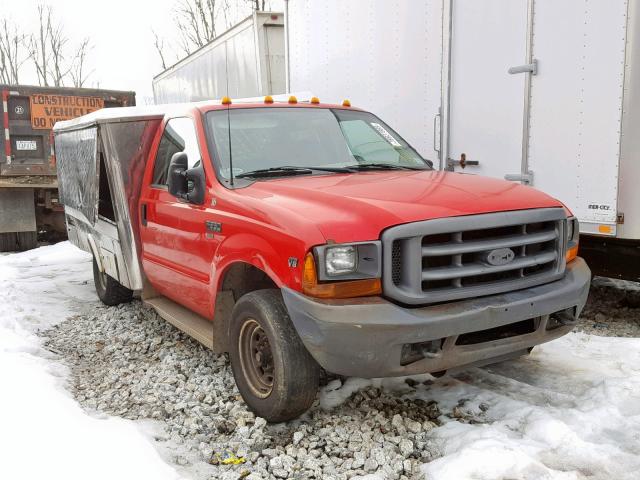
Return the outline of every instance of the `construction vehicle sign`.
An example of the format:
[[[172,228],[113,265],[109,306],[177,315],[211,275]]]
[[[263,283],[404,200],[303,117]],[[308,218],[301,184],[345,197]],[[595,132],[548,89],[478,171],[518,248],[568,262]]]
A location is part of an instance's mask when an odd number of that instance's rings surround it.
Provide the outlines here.
[[[104,107],[104,99],[97,97],[67,96],[63,95],[40,94],[30,95],[31,124],[33,129],[51,129],[57,121],[67,120],[84,115]]]

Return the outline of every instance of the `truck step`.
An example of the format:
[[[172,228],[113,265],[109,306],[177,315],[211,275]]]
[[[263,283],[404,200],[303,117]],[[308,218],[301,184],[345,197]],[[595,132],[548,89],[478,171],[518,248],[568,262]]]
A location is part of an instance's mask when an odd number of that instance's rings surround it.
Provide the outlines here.
[[[144,303],[154,308],[159,315],[167,321],[208,348],[212,350],[214,333],[213,326],[213,322],[195,313],[164,296],[159,296],[148,299],[144,299]]]

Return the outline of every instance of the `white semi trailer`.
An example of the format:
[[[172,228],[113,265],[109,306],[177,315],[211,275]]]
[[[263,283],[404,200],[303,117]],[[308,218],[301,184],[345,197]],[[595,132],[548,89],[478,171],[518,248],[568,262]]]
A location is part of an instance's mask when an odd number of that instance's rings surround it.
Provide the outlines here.
[[[274,12],[254,12],[253,14],[212,41],[158,75],[152,80],[155,104],[178,103],[218,99],[227,95],[233,98],[250,97],[285,93],[285,75],[284,18],[283,14]]]
[[[581,255],[586,257],[595,273],[640,281],[640,82],[640,2],[633,0],[410,0],[323,0],[289,0],[286,4],[287,89],[313,91],[323,102],[348,97],[353,104],[380,114],[406,135],[406,139],[442,169],[494,176],[530,184],[562,200],[579,218],[581,226]]]

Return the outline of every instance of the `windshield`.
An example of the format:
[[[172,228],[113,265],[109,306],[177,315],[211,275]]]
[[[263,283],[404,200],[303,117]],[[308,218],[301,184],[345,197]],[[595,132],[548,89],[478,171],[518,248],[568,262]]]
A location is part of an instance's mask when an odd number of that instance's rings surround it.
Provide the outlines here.
[[[218,172],[225,179],[229,179],[229,123],[231,128],[231,149],[234,175],[249,176],[251,172],[259,170],[298,167],[304,169],[323,168],[348,171],[343,167],[357,167],[368,164],[372,166],[429,169],[431,164],[425,160],[396,133],[379,119],[370,113],[338,109],[310,108],[262,108],[231,109],[228,118],[227,110],[217,110],[206,113],[207,134],[218,161]]]

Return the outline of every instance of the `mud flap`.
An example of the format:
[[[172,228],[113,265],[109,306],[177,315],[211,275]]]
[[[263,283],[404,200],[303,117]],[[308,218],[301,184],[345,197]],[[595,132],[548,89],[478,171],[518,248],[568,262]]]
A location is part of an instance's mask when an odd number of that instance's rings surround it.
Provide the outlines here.
[[[24,250],[33,248],[37,245],[35,240],[37,235],[35,214],[34,193],[33,188],[0,188],[0,251],[7,251]]]

